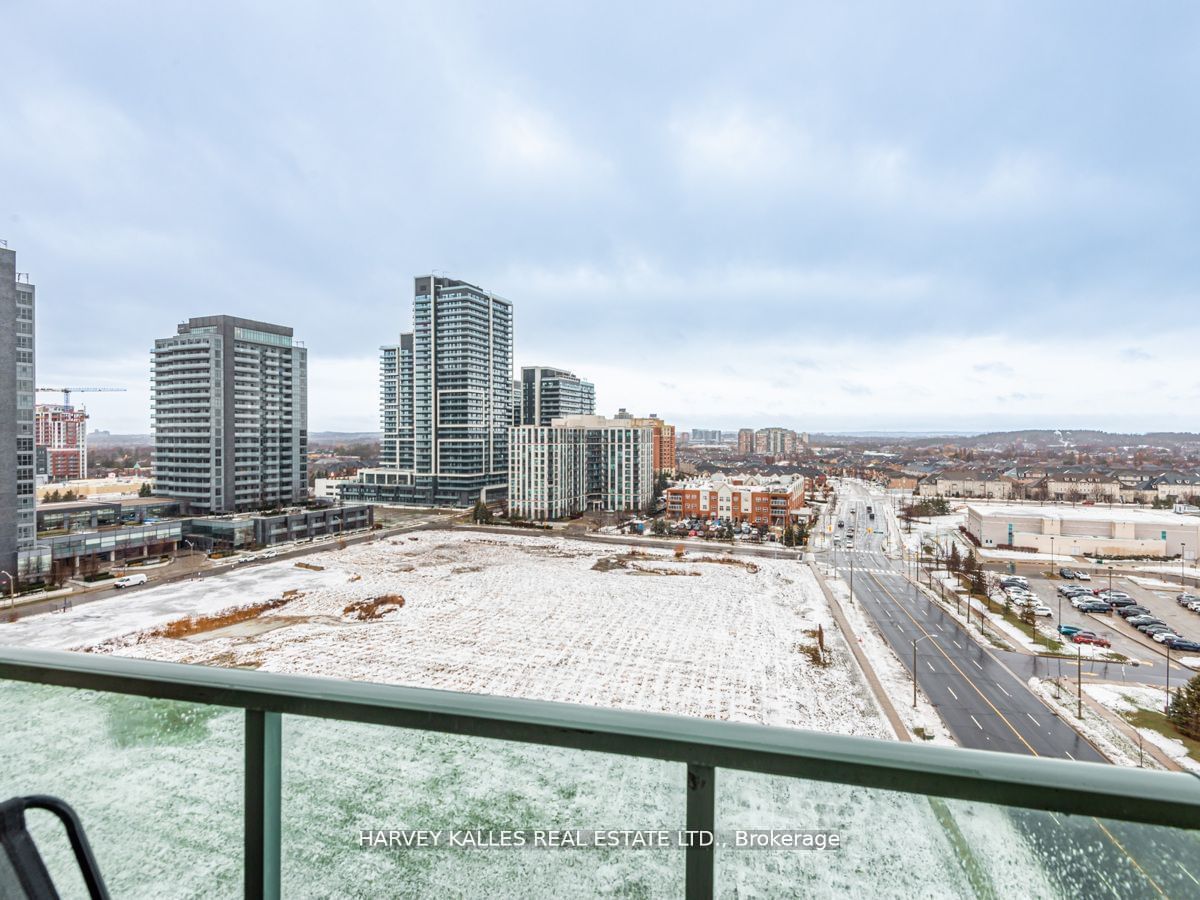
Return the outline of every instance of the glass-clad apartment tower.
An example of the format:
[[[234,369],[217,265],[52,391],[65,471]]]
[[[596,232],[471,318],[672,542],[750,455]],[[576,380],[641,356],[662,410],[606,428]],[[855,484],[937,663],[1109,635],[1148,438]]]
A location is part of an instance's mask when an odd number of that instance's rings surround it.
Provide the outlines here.
[[[417,501],[436,506],[469,506],[482,497],[486,502],[505,498],[508,478],[508,432],[512,419],[512,303],[464,281],[430,275],[414,279],[414,404],[413,413],[414,457],[413,482]]]
[[[595,414],[595,390],[593,384],[568,371],[544,366],[522,367],[521,388],[521,420],[519,424],[549,426],[554,419],[569,416]]]
[[[431,275],[415,278],[412,332],[400,334],[400,343],[380,348],[381,466],[360,471],[356,477],[337,486],[343,501],[434,507],[471,507],[480,499],[487,503],[504,500],[508,489],[508,432],[513,423],[515,384],[512,378],[512,303],[464,281]]]

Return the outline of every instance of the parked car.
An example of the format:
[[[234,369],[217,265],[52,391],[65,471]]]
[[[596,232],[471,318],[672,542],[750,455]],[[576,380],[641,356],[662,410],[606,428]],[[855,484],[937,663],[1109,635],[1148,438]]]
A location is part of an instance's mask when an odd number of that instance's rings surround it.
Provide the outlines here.
[[[1176,596],[1177,601],[1180,605],[1185,607],[1194,602],[1200,602],[1200,596],[1195,595],[1188,593],[1182,593]]]
[[[1200,612],[1200,600],[1196,601],[1188,604],[1187,608],[1191,611],[1196,612]]]
[[[1032,609],[1035,616],[1042,617],[1053,617],[1053,611],[1047,606],[1040,604],[1033,604]]]
[[[1059,569],[1059,575],[1061,578],[1071,580],[1075,578],[1075,574],[1073,570],[1064,567]]]
[[[1124,618],[1129,619],[1136,616],[1148,615],[1150,613],[1149,609],[1144,607],[1143,606],[1128,606],[1117,610],[1117,614]]]
[[[113,587],[119,589],[131,587],[147,583],[149,576],[139,573],[137,574],[127,575],[117,579],[113,583]]]
[[[1143,623],[1135,626],[1137,630],[1143,633],[1150,634],[1155,633],[1159,630],[1171,628],[1164,622],[1159,621],[1153,622]]]
[[[1180,636],[1172,630],[1168,629],[1163,631],[1151,634],[1153,640],[1159,643],[1164,643],[1168,640],[1180,638]]]
[[[1154,624],[1165,624],[1162,620],[1148,614],[1145,615],[1135,616],[1128,619],[1129,624],[1135,627],[1143,625]]]
[[[1111,647],[1111,643],[1108,639],[1090,632],[1085,631],[1081,631],[1072,636],[1072,641],[1077,644],[1089,644],[1107,648]]]
[[[1087,572],[1081,571],[1075,571],[1075,579],[1082,581],[1091,581],[1091,576]]]
[[[1137,602],[1131,597],[1110,597],[1105,600],[1114,608],[1125,608],[1137,605]]]
[[[1195,641],[1180,637],[1164,639],[1162,643],[1170,649],[1179,651],[1194,652],[1200,651],[1200,642]]]
[[[1112,610],[1108,603],[1101,601],[1091,601],[1080,604],[1077,608],[1080,612],[1087,613],[1100,613],[1111,614]]]
[[[1069,637],[1074,635],[1084,630],[1081,627],[1067,624],[1060,624],[1057,628],[1058,632],[1063,635]]]

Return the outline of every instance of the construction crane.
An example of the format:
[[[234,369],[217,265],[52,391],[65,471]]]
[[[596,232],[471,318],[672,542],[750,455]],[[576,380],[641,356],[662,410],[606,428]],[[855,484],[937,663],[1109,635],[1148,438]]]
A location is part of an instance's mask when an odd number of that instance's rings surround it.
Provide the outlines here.
[[[108,387],[71,387],[63,388],[59,387],[49,388],[37,388],[37,392],[61,392],[63,396],[63,406],[70,407],[70,397],[72,392],[125,392],[126,388]]]

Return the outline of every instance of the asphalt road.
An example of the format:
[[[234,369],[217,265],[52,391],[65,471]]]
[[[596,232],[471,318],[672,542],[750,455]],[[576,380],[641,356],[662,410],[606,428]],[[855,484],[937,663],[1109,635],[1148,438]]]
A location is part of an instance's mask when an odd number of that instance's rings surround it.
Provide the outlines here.
[[[879,510],[886,499],[859,489],[841,500],[841,519],[858,522],[855,551],[838,553],[837,568],[847,582],[854,568],[854,602],[860,603],[911,674],[914,644],[917,640],[916,672],[919,684],[961,746],[1102,763],[1104,756],[1033,694],[1023,681],[1039,663],[1036,657],[1020,654],[999,654],[976,643],[966,630],[940,607],[913,589],[897,564],[883,555],[884,534],[868,533],[867,502]],[[1200,897],[1200,839],[1189,833],[1118,822],[1010,809],[1011,817],[1064,895],[1086,897]],[[1009,664],[1016,658],[1028,659],[1019,678]]]

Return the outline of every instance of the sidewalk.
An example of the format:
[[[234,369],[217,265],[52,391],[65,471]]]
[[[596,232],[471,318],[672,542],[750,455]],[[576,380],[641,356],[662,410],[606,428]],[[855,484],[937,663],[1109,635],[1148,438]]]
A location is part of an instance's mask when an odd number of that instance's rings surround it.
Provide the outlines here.
[[[854,633],[850,627],[840,603],[829,589],[824,578],[815,562],[809,561],[808,565],[812,571],[831,609],[833,616],[880,706],[898,738],[903,741],[911,742],[912,738],[870,663],[856,641],[852,639]]]

